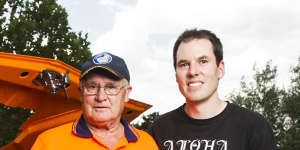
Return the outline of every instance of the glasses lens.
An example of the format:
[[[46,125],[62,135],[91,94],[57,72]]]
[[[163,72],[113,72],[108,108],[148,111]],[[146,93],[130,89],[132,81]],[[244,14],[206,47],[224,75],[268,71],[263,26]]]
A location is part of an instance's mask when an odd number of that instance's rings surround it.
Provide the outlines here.
[[[110,95],[114,95],[119,93],[120,89],[121,88],[115,87],[105,87],[105,90],[106,94]]]
[[[104,88],[104,90],[105,94],[110,95],[117,95],[120,91],[120,90],[126,86],[126,85],[119,87],[121,86],[110,85],[112,84],[106,85],[103,87],[101,87],[95,84],[91,84],[87,83],[85,87],[86,90],[85,90],[87,94],[89,94],[94,95],[98,93],[96,92],[101,92],[99,90],[101,89],[99,88]]]
[[[98,90],[98,87],[96,85],[92,84],[86,84],[85,88],[88,95],[89,94],[96,94]]]

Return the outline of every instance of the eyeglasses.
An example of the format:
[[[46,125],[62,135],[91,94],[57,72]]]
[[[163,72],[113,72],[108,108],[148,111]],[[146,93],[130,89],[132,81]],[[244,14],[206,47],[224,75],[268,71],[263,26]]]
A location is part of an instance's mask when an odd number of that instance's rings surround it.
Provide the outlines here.
[[[105,94],[110,95],[115,95],[119,94],[120,90],[128,85],[126,84],[122,86],[117,86],[113,84],[108,84],[103,87],[100,86],[94,83],[85,83],[84,90],[85,88],[85,93],[89,95],[96,95],[98,91],[102,88],[104,88],[104,90]]]

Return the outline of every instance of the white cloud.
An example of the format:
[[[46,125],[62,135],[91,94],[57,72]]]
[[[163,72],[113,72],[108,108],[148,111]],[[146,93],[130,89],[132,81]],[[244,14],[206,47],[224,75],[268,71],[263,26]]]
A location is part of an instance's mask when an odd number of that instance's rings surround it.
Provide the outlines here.
[[[127,10],[131,8],[131,4],[132,6],[134,2],[134,0],[126,0],[128,1],[120,0],[98,0],[98,2],[97,0],[98,4],[103,5],[108,7],[112,7],[117,9],[115,10]]]
[[[115,3],[115,1],[111,0],[98,0],[98,2],[102,5],[114,5]]]
[[[133,89],[132,98],[154,105],[152,111],[159,111],[162,113],[174,109],[183,103],[184,99],[178,91],[172,64],[172,50],[173,44],[178,35],[186,29],[196,27],[209,29],[216,33],[220,38],[224,46],[224,57],[226,68],[226,73],[220,84],[219,91],[222,98],[234,89],[238,89],[241,77],[245,75],[251,78],[253,74],[252,68],[255,62],[260,66],[264,66],[267,61],[272,59],[274,64],[278,66],[281,84],[287,84],[289,79],[288,74],[289,69],[292,64],[297,62],[297,57],[300,56],[298,40],[300,36],[300,20],[298,16],[300,12],[298,1],[255,0],[251,1],[245,0],[231,0],[223,1],[213,0],[209,1],[197,0],[182,1],[176,0],[139,0],[136,4],[120,11],[116,12],[113,29],[100,36],[92,44],[92,50],[94,54],[103,50],[108,51],[121,56],[126,60],[131,73]],[[158,40],[165,41],[159,44]],[[165,38],[158,38],[160,36]]]

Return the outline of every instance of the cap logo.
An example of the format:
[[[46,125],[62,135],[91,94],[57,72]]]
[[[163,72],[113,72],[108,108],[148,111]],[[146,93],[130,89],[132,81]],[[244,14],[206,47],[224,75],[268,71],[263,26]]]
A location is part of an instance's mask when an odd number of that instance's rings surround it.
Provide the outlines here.
[[[111,62],[112,61],[112,57],[108,54],[106,53],[102,53],[100,54],[95,56],[93,59],[94,64],[106,64]]]

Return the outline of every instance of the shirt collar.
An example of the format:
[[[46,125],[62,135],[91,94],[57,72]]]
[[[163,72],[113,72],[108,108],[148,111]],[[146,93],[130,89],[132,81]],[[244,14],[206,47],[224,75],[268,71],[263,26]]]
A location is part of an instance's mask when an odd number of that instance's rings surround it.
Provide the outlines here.
[[[82,114],[81,117],[75,121],[74,121],[72,129],[72,132],[78,136],[85,138],[93,137],[92,133],[89,129],[86,124],[86,122]],[[134,142],[138,140],[139,135],[132,126],[128,124],[124,117],[121,117],[121,120],[120,120],[124,127],[125,136],[129,143],[130,142]]]

